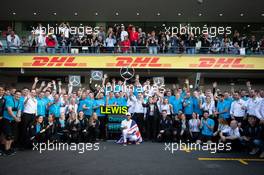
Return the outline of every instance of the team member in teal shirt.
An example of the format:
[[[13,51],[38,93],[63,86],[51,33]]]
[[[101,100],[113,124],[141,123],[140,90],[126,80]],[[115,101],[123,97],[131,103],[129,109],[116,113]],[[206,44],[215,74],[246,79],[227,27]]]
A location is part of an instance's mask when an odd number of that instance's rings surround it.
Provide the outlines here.
[[[201,135],[199,139],[198,138],[198,143],[202,141],[203,142],[207,142],[212,140],[213,133],[214,129],[214,124],[215,126],[214,120],[209,118],[209,113],[208,111],[204,111],[203,118],[201,120],[201,127],[200,125],[201,131]]]
[[[187,92],[184,100],[183,101],[184,113],[186,117],[187,120],[190,120],[192,117],[192,113],[194,112],[193,107],[193,100],[190,94],[190,92]]]
[[[230,111],[231,103],[227,100],[224,99],[224,95],[220,94],[218,95],[219,99],[219,100],[217,104],[217,109],[216,114],[220,115],[219,116],[219,118],[222,118],[228,121],[230,121]]]
[[[104,106],[106,105],[106,101],[102,92],[99,92],[98,96],[97,94],[97,98],[98,99],[94,100],[93,108],[95,111],[95,112],[97,115],[100,122],[99,128],[100,130],[100,139],[101,139],[105,140],[106,138],[106,129],[105,127],[107,123],[107,117],[103,114],[101,114],[101,111],[100,106]]]
[[[46,111],[47,107],[47,103],[48,104],[47,100],[44,99],[44,92],[40,92],[38,97],[37,100],[37,112],[38,116],[41,116],[45,117],[46,115],[47,109]]]
[[[183,100],[180,96],[180,93],[176,93],[175,97],[172,101],[171,104],[173,107],[173,111],[174,115],[178,115],[179,111],[182,111],[183,107],[182,102],[183,104]]]
[[[4,144],[5,144],[5,154],[7,155],[11,155],[15,153],[15,151],[11,149],[11,146],[14,140],[14,134],[16,127],[16,123],[17,123],[21,121],[21,110],[23,105],[24,104],[20,102],[21,93],[20,91],[16,91],[14,94],[14,96],[7,98],[4,109],[2,123],[3,129],[3,133],[5,137],[6,140]]]
[[[59,96],[57,93],[54,97],[54,101],[50,104],[49,109],[49,115],[51,115],[55,117],[56,121],[58,121],[60,117],[61,114],[60,113],[61,104],[59,100]]]

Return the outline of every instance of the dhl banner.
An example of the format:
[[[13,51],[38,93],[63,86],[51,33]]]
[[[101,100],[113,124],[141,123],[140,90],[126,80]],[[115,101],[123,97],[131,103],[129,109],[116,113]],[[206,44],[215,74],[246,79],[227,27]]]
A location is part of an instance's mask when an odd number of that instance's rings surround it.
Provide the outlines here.
[[[222,69],[231,70],[235,69],[240,70],[264,70],[264,57],[229,56],[190,56],[186,55],[182,56],[181,55],[173,56],[154,56],[150,55],[144,56],[129,56],[125,55],[121,56],[104,56],[100,55],[94,56],[82,56],[84,55],[77,56],[73,55],[41,56],[17,55],[2,55],[0,58],[0,68],[103,68],[109,68],[132,67],[142,69],[146,68],[149,69]]]

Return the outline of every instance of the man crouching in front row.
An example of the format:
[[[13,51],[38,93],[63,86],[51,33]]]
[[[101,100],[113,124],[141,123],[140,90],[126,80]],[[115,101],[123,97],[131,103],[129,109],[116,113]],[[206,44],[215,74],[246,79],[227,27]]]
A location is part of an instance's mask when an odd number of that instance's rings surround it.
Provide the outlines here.
[[[127,146],[127,143],[133,143],[140,144],[142,142],[142,138],[138,127],[135,121],[131,119],[132,117],[130,113],[127,113],[126,116],[127,118],[121,122],[121,126],[122,134],[121,138],[116,142],[119,143],[123,143],[124,146]]]

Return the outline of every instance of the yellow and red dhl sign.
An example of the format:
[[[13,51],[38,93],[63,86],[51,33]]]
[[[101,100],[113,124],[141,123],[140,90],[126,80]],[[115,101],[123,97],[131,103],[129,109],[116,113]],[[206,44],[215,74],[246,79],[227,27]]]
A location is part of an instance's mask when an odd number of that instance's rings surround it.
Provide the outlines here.
[[[0,68],[64,68],[109,68],[132,67],[142,69],[142,68],[155,69],[228,69],[226,70],[233,69],[258,70],[264,70],[264,57],[223,57],[205,56],[201,57],[197,56],[187,56],[189,55],[181,56],[115,56],[73,56],[74,55],[66,56],[62,55],[58,56],[32,56],[18,55],[14,56],[2,55],[0,58]]]

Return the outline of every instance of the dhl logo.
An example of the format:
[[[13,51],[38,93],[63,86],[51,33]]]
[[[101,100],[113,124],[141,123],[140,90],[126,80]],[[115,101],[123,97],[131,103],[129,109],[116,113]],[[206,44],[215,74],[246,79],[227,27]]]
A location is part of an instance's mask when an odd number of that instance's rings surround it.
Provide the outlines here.
[[[125,56],[121,56],[123,57],[117,57],[116,60],[118,62],[114,63],[106,63],[106,66],[109,67],[143,67],[154,68],[171,67],[171,64],[163,64],[159,63],[160,59],[161,58],[155,57],[136,57],[136,58]]]
[[[52,57],[42,56],[35,56],[37,57],[33,57],[33,63],[23,63],[23,66],[42,67],[86,67],[86,63],[75,63],[75,57],[67,56],[61,56],[63,57],[56,56]]]
[[[200,58],[198,64],[192,64],[188,65],[191,67],[206,68],[240,68],[254,68],[254,65],[252,64],[241,64],[242,58]]]

